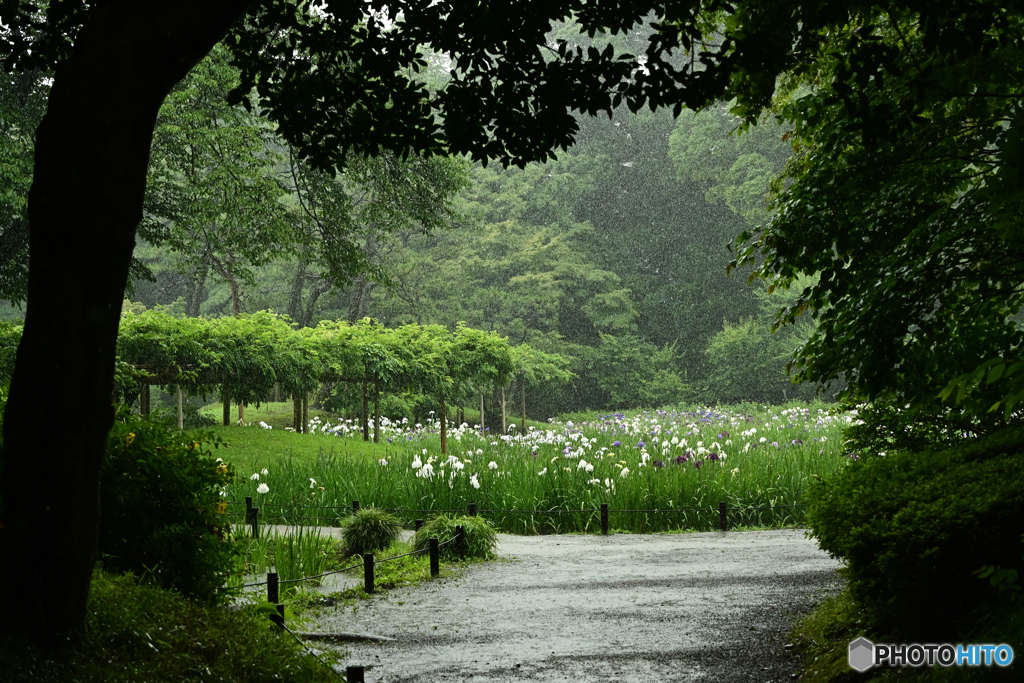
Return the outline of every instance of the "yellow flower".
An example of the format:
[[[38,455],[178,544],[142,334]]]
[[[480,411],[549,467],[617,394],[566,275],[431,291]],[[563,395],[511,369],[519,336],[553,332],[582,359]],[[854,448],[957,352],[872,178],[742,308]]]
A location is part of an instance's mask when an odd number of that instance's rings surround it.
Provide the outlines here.
[[[225,514],[227,507],[227,503],[222,501],[215,504],[216,509],[219,514]]]
[[[217,470],[216,470],[218,474],[226,474],[228,469],[226,464],[222,462],[218,465]]]
[[[188,445],[189,450],[193,450],[199,448],[199,446],[198,442],[194,441]]]
[[[135,438],[135,434],[133,433],[129,433],[129,434],[126,438],[126,446],[130,446],[134,440]]]

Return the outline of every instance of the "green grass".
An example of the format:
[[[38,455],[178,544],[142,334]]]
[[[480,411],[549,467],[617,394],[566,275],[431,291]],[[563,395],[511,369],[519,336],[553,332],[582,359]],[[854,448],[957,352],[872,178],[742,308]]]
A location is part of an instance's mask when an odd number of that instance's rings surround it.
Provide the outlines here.
[[[291,635],[275,628],[255,606],[236,611],[201,606],[170,591],[141,584],[134,577],[113,575],[96,570],[89,598],[86,631],[76,640],[56,649],[44,649],[14,640],[0,643],[0,680],[11,683],[66,683],[71,681],[103,683],[210,680],[239,683],[281,681],[300,683],[342,679],[333,675],[331,669],[310,655]]]
[[[813,478],[828,476],[846,465],[841,452],[841,431],[847,420],[827,416],[816,407],[787,410],[747,408],[742,411],[691,409],[672,412],[642,413],[619,418],[593,416],[580,424],[552,424],[525,437],[503,438],[455,429],[449,434],[449,457],[441,456],[439,437],[430,427],[385,430],[385,443],[364,442],[359,436],[304,435],[256,427],[228,427],[215,430],[229,445],[222,457],[236,465],[240,476],[227,492],[228,500],[239,501],[250,495],[269,523],[291,523],[307,515],[343,516],[356,499],[365,507],[431,511],[407,513],[405,522],[447,511],[462,511],[472,502],[491,520],[500,531],[529,534],[598,531],[601,518],[593,511],[605,502],[611,510],[611,527],[635,532],[717,529],[719,500],[728,502],[731,527],[786,526],[802,522],[800,503],[805,485]],[[255,492],[260,483],[270,487],[266,495]],[[717,461],[701,448],[726,456]],[[419,476],[429,463],[433,476]],[[303,509],[317,506],[331,507],[326,511]]]

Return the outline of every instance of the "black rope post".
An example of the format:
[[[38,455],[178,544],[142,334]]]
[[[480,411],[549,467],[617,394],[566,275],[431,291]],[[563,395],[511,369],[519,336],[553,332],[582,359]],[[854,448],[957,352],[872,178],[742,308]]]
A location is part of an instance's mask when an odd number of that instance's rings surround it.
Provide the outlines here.
[[[437,537],[430,537],[429,542],[430,570],[432,579],[439,576],[439,543]]]
[[[605,504],[601,504],[600,510],[601,516],[601,526],[602,534],[607,535],[608,533],[608,504],[604,503]]]
[[[365,683],[364,674],[364,667],[360,666],[350,666],[346,668],[346,680],[350,683]]]
[[[477,515],[476,506],[473,502],[468,505],[468,515],[471,517],[476,517]]]
[[[374,555],[371,553],[366,553],[363,555],[364,567],[364,589],[366,593],[371,594],[374,592]]]
[[[258,539],[259,535],[258,526],[258,520],[259,508],[253,507],[251,511],[252,513],[252,522],[251,520],[253,538],[254,540]]]
[[[251,524],[252,514],[252,497],[248,495],[245,499],[246,508],[245,515],[245,524],[247,525]]]
[[[354,515],[358,514],[360,506],[360,505],[358,500],[354,500],[352,504],[352,508],[353,514]]]
[[[423,525],[423,520],[421,519],[416,519],[414,522],[414,530],[417,531],[421,529]]]
[[[720,531],[724,532],[727,531],[728,526],[727,515],[727,504],[724,500],[719,502]]]
[[[463,526],[459,525],[456,528],[456,539],[455,543],[458,553],[462,556],[466,555],[466,540]]]
[[[283,629],[285,628],[284,624],[284,620],[285,606],[283,603],[276,603],[276,613],[271,615],[270,620],[280,628]]]
[[[277,604],[279,599],[279,582],[278,573],[274,572],[269,572],[267,578],[267,601],[273,604]]]

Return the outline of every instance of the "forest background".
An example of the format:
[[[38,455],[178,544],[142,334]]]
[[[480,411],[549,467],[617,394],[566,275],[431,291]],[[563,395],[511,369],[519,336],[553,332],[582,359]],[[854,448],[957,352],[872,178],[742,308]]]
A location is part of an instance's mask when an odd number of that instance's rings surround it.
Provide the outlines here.
[[[789,303],[783,291],[769,298],[761,281],[750,287],[744,274],[725,275],[731,239],[768,218],[768,186],[792,153],[781,126],[767,119],[742,134],[726,103],[699,114],[619,110],[611,117],[580,117],[577,143],[555,160],[504,169],[453,158],[360,158],[333,178],[308,168],[257,112],[225,103],[239,78],[224,49],[218,49],[183,81],[162,108],[154,140],[146,208],[132,271],[131,306],[162,309],[176,316],[220,316],[268,309],[287,314],[301,328],[323,320],[376,318],[388,327],[410,322],[454,326],[458,321],[569,359],[574,377],[569,383],[530,387],[530,414],[539,418],[591,408],[624,409],[687,401],[776,403],[815,396],[813,385],[792,385],[785,367],[813,323],[807,320],[770,334],[776,310]],[[30,135],[45,108],[46,80],[29,76],[3,85],[2,192],[0,235],[6,256],[0,276],[1,316],[20,318],[27,268],[25,205],[32,172]]]

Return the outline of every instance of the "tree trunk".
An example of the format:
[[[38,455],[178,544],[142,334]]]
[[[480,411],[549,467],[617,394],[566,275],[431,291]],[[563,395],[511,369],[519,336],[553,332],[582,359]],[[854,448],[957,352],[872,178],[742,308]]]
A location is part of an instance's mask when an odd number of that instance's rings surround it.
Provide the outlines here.
[[[524,434],[526,433],[526,380],[524,376],[522,384],[522,401],[521,406],[522,410],[521,415],[521,433]]]
[[[369,441],[368,403],[368,382],[364,379],[362,386],[362,423],[363,441]]]
[[[225,390],[222,394],[222,416],[223,426],[230,426],[230,403],[231,405],[230,397]]]
[[[183,393],[181,387],[177,385],[177,425],[179,430],[183,430]]]
[[[302,402],[302,433],[309,433],[309,394],[307,393],[303,395]]]
[[[441,412],[440,410],[440,431],[441,451],[442,455],[447,455],[447,419],[446,412],[447,408],[445,399],[441,396],[440,403]]]
[[[482,392],[480,395],[480,423],[481,435],[483,436],[485,432],[484,409],[484,396]]]
[[[302,292],[305,283],[306,263],[300,256],[295,276],[293,276],[291,289],[287,306],[287,313],[293,322],[299,323],[303,315]]]
[[[205,262],[201,268],[196,268],[190,282],[187,287],[186,296],[186,307],[185,314],[189,317],[199,317],[201,310],[201,306],[205,289],[205,281],[208,275],[209,267]]]
[[[374,411],[374,443],[380,443],[380,393],[379,384],[375,384]]]
[[[150,394],[150,384],[140,383],[140,413],[142,417],[147,418],[149,417],[151,409]]]
[[[506,406],[505,389],[503,386],[501,389],[501,398],[502,434],[507,434],[506,410]]]
[[[7,587],[5,609],[18,618],[0,620],[0,637],[14,632],[40,642],[57,643],[84,626],[99,520],[99,478],[107,437],[115,414],[111,405],[116,338],[137,225],[141,219],[149,154],[157,112],[168,92],[227,32],[251,4],[251,0],[171,0],[159,3],[110,2],[94,4],[76,37],[72,53],[56,67],[45,116],[36,134],[34,178],[28,201],[31,259],[25,324],[3,423],[5,451],[0,482],[3,509],[0,527],[0,585]],[[40,405],[74,406],[56,422]],[[41,462],[46,466],[46,485],[39,484]]]

